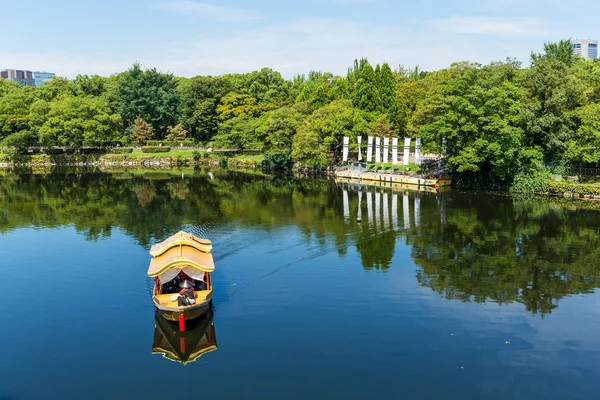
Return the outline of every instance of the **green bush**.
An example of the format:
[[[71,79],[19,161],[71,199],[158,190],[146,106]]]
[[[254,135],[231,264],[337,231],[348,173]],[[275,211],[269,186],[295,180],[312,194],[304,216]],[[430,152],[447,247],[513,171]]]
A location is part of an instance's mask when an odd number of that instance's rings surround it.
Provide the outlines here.
[[[142,152],[147,153],[165,153],[170,151],[170,147],[160,146],[146,146],[142,147]]]
[[[528,171],[519,173],[515,176],[512,184],[510,188],[510,192],[529,193],[543,193],[547,191],[547,186],[551,179],[551,171],[546,168],[530,168]]]
[[[290,154],[274,154],[268,155],[262,160],[261,164],[263,168],[270,168],[279,170],[284,169],[290,169],[293,165],[291,156],[291,152]]]
[[[201,157],[201,153],[197,151],[193,151],[192,155],[194,160],[197,162]]]
[[[184,140],[180,142],[183,143],[184,146],[195,146],[197,145],[194,139],[184,139]]]
[[[133,152],[133,148],[113,148],[108,151],[112,154],[126,154],[131,153]]]

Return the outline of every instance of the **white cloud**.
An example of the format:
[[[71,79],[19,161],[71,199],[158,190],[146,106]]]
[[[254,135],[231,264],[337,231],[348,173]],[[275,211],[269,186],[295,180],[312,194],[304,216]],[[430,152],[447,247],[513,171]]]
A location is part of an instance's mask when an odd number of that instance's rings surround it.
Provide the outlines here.
[[[445,31],[464,34],[486,35],[508,37],[506,36],[519,37],[548,37],[556,32],[557,25],[541,18],[522,18],[474,16],[460,16],[434,21],[434,25],[439,29]]]
[[[527,61],[530,51],[544,43],[537,38],[513,40],[460,34],[433,29],[431,23],[420,21],[402,25],[351,22],[338,19],[318,19],[312,18],[239,30],[232,30],[225,34],[221,31],[206,34],[198,32],[181,41],[165,41],[161,43],[149,43],[147,47],[139,46],[126,51],[99,54],[82,52],[70,53],[53,49],[46,50],[34,49],[29,52],[18,52],[0,51],[0,60],[11,65],[0,66],[50,70],[64,76],[73,77],[79,73],[108,75],[125,70],[136,60],[148,67],[156,67],[162,71],[169,71],[181,76],[216,75],[232,72],[246,72],[265,67],[271,67],[289,78],[298,73],[306,73],[311,69],[332,72],[343,76],[355,58],[366,57],[373,63],[388,62],[392,68],[402,64],[409,66],[419,65],[428,71],[446,67],[452,62],[468,60],[483,63],[503,59],[508,56]]]
[[[156,7],[162,9],[184,14],[197,16],[203,18],[217,21],[228,22],[239,22],[255,20],[260,18],[260,14],[254,10],[240,9],[218,6],[210,4],[184,0],[176,0],[174,1],[168,1],[157,4]]]

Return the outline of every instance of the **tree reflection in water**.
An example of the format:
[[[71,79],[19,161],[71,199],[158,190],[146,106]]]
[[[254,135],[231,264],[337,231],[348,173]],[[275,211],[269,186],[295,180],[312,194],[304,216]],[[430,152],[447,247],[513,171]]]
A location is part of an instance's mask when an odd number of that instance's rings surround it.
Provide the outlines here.
[[[147,247],[184,227],[213,227],[233,222],[242,226],[260,226],[264,231],[292,225],[300,229],[307,241],[315,241],[322,246],[334,246],[342,257],[349,246],[356,246],[364,269],[386,271],[391,267],[396,246],[407,245],[418,268],[417,281],[448,299],[479,302],[492,301],[502,303],[521,302],[532,313],[549,314],[564,296],[591,292],[597,287],[600,253],[600,212],[556,204],[561,200],[521,199],[485,193],[451,191],[443,194],[391,192],[387,189],[335,183],[329,180],[275,178],[256,173],[215,172],[213,180],[207,173],[187,171],[183,178],[180,172],[117,173],[96,173],[6,174],[0,176],[0,233],[23,227],[55,227],[70,224],[92,241],[110,236],[112,228],[117,228],[135,238],[140,245]],[[362,220],[357,222],[360,195]]]

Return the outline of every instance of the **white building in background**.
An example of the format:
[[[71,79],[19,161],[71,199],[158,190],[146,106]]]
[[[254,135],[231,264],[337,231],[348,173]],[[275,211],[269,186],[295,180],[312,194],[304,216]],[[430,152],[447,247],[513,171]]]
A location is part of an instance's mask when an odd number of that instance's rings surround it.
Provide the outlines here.
[[[50,80],[56,75],[53,73],[47,72],[43,72],[35,71],[37,72],[33,72],[33,76],[35,83],[35,87],[44,86],[44,82],[48,80]]]
[[[571,42],[575,54],[582,57],[586,59],[594,59],[598,58],[598,40],[582,39],[572,39]]]

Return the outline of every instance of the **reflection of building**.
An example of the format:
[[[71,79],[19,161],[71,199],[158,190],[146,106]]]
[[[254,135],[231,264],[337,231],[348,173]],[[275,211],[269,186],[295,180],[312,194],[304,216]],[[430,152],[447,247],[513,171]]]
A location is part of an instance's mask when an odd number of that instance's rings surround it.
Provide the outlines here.
[[[177,324],[166,320],[157,312],[155,315],[155,321],[154,340],[152,350],[152,354],[161,354],[168,359],[185,364],[195,361],[204,354],[217,349],[217,346],[212,309],[201,317],[186,322],[186,331],[180,332]]]
[[[577,56],[580,56],[586,59],[594,59],[598,58],[598,40],[580,39],[575,39],[571,41],[574,52]]]

